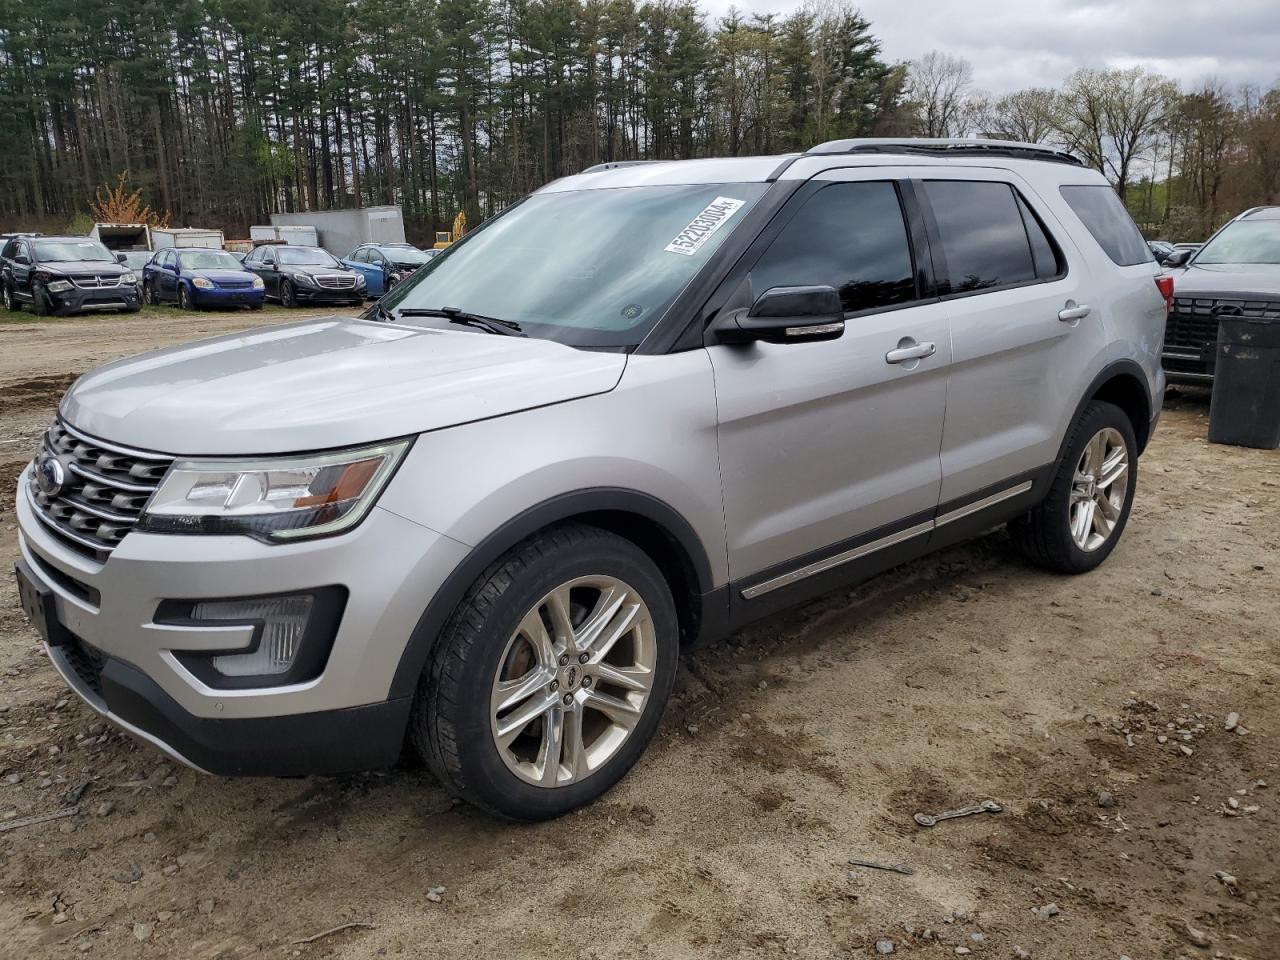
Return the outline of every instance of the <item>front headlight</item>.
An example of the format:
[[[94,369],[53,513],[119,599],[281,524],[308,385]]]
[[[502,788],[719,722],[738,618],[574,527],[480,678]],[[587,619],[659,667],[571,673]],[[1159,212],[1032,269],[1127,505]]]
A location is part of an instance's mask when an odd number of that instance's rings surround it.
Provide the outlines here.
[[[132,271],[123,273],[120,277],[120,284],[133,284],[137,282],[137,276]]]
[[[192,281],[193,286],[200,289],[214,289],[214,283],[209,279],[201,277],[195,277]]]
[[[255,276],[252,282],[252,287],[255,289],[264,289],[264,282],[261,277]]]
[[[306,285],[313,285],[315,281],[310,275],[302,273],[295,273],[290,275],[295,282]]]
[[[257,460],[178,460],[169,468],[136,527],[149,532],[218,535],[247,535],[266,542],[288,541],[334,534],[356,525],[367,513],[412,442],[403,440],[373,446],[325,453]]]
[[[362,274],[356,273],[356,286],[365,286],[367,282],[366,277]]]
[[[73,289],[73,283],[67,280],[53,280],[47,284],[47,291],[54,293],[60,293]]]

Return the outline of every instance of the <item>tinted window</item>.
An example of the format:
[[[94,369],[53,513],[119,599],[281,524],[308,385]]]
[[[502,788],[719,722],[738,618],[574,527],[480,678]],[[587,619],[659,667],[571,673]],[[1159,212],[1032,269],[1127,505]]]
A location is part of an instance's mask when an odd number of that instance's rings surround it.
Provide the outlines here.
[[[934,259],[941,293],[962,293],[1028,282],[1037,278],[1027,231],[1012,188],[1008,183],[976,181],[925,181],[924,188],[939,231],[943,257]]]
[[[1061,194],[1095,239],[1111,259],[1119,265],[1131,265],[1152,261],[1153,257],[1150,250],[1124,206],[1112,188],[1106,185],[1063,185],[1060,189]]]
[[[10,240],[5,245],[2,252],[0,252],[0,257],[11,259],[16,253],[18,248],[18,242],[15,240]]]
[[[1031,247],[1036,277],[1042,279],[1051,279],[1064,273],[1064,265],[1060,254],[1048,235],[1046,229],[1021,196],[1015,191],[1017,202],[1024,221]]]
[[[777,286],[828,285],[838,290],[845,312],[856,312],[910,301],[916,298],[912,257],[897,191],[891,181],[829,184],[813,194],[774,240],[750,273],[754,296]]]

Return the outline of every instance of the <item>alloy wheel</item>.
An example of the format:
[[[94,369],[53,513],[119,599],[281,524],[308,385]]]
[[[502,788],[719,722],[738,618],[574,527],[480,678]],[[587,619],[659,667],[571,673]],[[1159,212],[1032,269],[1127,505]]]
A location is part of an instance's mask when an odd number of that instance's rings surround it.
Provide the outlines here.
[[[1072,538],[1080,549],[1087,552],[1096,550],[1108,541],[1123,513],[1127,496],[1130,465],[1129,452],[1121,432],[1107,426],[1094,435],[1082,452],[1073,476],[1069,509],[1069,519]]]
[[[612,576],[590,576],[573,579],[551,590],[528,611],[506,645],[492,686],[489,715],[493,740],[506,767],[526,782],[543,787],[562,787],[588,777],[615,756],[643,716],[653,685],[658,652],[650,610],[634,588]]]
[[[16,302],[11,289],[8,284],[3,284],[3,303],[5,308],[10,311],[16,310]]]

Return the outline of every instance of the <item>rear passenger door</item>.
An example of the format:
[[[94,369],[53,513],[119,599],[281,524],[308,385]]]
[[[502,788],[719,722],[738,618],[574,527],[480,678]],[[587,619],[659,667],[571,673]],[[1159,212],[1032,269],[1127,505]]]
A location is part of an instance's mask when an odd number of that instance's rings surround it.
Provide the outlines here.
[[[950,326],[953,347],[941,455],[943,476],[939,516],[977,501],[1025,492],[1028,479],[1058,456],[1063,405],[1075,407],[1096,357],[1106,348],[1098,312],[1089,307],[1088,280],[1080,256],[1067,260],[1068,235],[1026,183],[1010,172],[982,169],[917,172],[916,184],[929,229],[931,257],[939,294]]]
[[[836,288],[847,314],[843,336],[827,342],[709,346],[718,404],[718,437],[731,578],[742,597],[748,600],[823,572],[814,568],[853,551],[884,548],[889,537],[908,539],[926,534],[937,503],[941,474],[939,459],[950,343],[943,305],[928,301],[909,237],[903,170],[866,167],[827,172],[801,188],[726,280],[744,306],[770,288],[817,284]],[[894,353],[913,345],[926,355],[912,359]]]

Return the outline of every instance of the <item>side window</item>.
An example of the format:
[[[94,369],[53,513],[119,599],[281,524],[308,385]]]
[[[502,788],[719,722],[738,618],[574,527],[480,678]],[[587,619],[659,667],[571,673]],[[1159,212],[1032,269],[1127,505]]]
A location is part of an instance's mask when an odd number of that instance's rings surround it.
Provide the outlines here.
[[[2,251],[0,251],[0,258],[11,259],[17,251],[18,247],[18,241],[11,239],[5,245]]]
[[[1001,182],[953,180],[936,180],[924,182],[924,190],[938,228],[943,256],[935,259],[941,295],[962,293],[1020,284],[1036,280],[1037,273],[1026,226],[1011,184]]]
[[[897,188],[890,180],[828,184],[813,194],[777,236],[750,272],[754,296],[778,286],[828,285],[838,290],[844,310],[849,313],[886,307],[917,299],[911,252]]]
[[[354,262],[362,263],[367,262],[369,252],[368,248],[361,247],[356,250],[353,255],[349,258]]]
[[[1122,202],[1110,186],[1103,184],[1091,185],[1062,185],[1059,192],[1112,261],[1119,265],[1126,266],[1153,261],[1152,253]]]
[[[160,265],[166,269],[174,264],[175,255],[171,249],[165,251],[161,256]]]
[[[1015,195],[1026,229],[1031,248],[1036,276],[1040,279],[1050,279],[1058,277],[1065,273],[1065,262],[1059,250],[1050,238],[1044,225],[1022,196],[1015,189]]]

